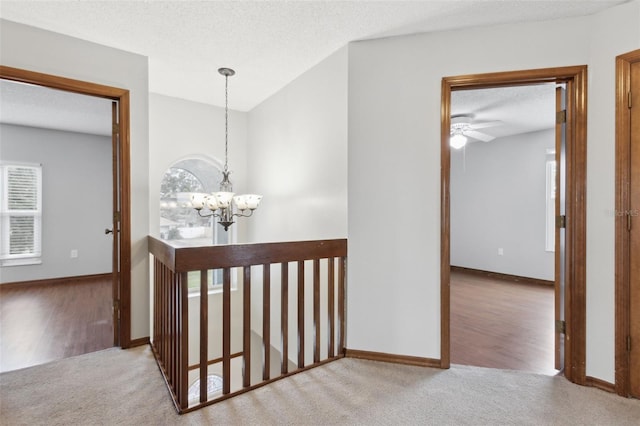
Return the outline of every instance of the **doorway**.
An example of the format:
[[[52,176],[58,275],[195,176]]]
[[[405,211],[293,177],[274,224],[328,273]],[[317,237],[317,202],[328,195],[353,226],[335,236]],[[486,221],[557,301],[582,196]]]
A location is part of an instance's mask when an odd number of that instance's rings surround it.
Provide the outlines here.
[[[451,91],[452,128],[450,182],[451,254],[451,362],[457,364],[528,371],[552,375],[557,374],[554,356],[554,279],[556,218],[555,205],[562,197],[556,197],[556,83],[537,83],[535,84]]]
[[[586,211],[585,205],[586,175],[586,66],[569,67],[450,77],[442,78],[441,137],[441,316],[441,367],[449,369],[451,360],[450,355],[450,279],[451,275],[450,230],[450,192],[451,150],[449,142],[451,123],[451,91],[498,87],[547,83],[566,84],[567,92],[566,119],[566,223],[565,232],[566,238],[565,257],[568,268],[563,272],[566,287],[562,293],[565,297],[564,309],[565,319],[558,325],[557,332],[563,335],[565,375],[571,382],[585,384],[586,317],[585,283]]]
[[[619,395],[640,398],[640,265],[637,260],[640,256],[640,49],[617,57],[616,63],[616,198],[615,221],[615,286],[616,290],[615,341],[615,390]]]
[[[112,110],[113,128],[112,136],[113,186],[114,207],[112,229],[114,235],[112,279],[114,333],[113,344],[126,349],[131,346],[130,326],[131,320],[130,306],[131,292],[131,247],[130,202],[129,91],[113,87],[4,66],[0,66],[0,78],[8,80],[46,87],[85,95],[111,99],[115,104]]]

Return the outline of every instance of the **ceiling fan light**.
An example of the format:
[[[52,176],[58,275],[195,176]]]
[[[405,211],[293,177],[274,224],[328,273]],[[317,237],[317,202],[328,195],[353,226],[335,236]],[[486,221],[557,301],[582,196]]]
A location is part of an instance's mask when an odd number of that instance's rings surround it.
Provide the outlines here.
[[[460,134],[454,134],[450,139],[450,146],[455,149],[460,149],[465,146],[467,142],[467,139],[464,135]]]

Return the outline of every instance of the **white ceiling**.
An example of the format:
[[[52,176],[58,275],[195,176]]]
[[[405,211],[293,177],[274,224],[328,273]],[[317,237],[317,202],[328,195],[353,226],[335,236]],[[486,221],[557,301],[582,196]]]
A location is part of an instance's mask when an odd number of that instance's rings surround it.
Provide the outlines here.
[[[100,135],[111,136],[112,102],[107,99],[84,95],[0,79],[0,123],[76,132]]]
[[[398,35],[496,24],[555,19],[566,17],[588,15],[628,0],[524,0],[328,1],[34,1],[10,1],[0,0],[0,18],[31,25],[147,56],[149,60],[149,83],[151,92],[217,105],[224,104],[224,79],[215,71],[222,66],[234,68],[238,73],[230,79],[230,109],[248,111],[335,51],[352,41]]]
[[[500,125],[479,129],[480,132],[487,134],[496,138],[554,128],[555,124],[555,83],[483,89],[453,91],[451,95],[451,112],[453,117],[462,115],[470,116],[473,123],[478,123],[500,121]]]
[[[111,100],[83,95],[0,79],[0,123],[10,124],[109,136],[111,135]],[[471,117],[473,122],[481,122],[502,121],[502,125],[482,129],[481,131],[497,138],[522,133],[552,128],[555,122],[555,83],[535,85],[454,91],[451,97],[451,108],[452,116],[466,115]]]

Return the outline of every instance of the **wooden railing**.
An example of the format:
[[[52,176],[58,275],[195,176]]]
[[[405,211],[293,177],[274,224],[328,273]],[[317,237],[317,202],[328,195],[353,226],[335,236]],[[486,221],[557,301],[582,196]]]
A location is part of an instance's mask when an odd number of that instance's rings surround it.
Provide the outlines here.
[[[347,248],[346,239],[178,248],[149,236],[149,250],[153,258],[153,321],[152,348],[178,411],[184,413],[231,397],[279,379],[342,357],[345,345],[345,287]],[[261,352],[260,374],[252,374],[252,365],[257,365],[253,352]],[[274,328],[280,335],[279,344],[273,345],[271,337]],[[279,371],[272,367],[279,355]],[[314,335],[308,342],[306,334],[310,331]],[[216,275],[222,279],[220,284],[214,283]],[[289,343],[296,339],[297,350]],[[194,273],[197,288],[193,289]],[[194,399],[194,389],[200,389]],[[220,390],[215,386],[221,380]]]

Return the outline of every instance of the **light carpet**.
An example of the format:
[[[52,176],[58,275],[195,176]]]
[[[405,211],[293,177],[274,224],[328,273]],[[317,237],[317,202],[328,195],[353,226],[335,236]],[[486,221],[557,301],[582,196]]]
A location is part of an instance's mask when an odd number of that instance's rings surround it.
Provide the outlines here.
[[[144,425],[183,424],[190,425],[213,424],[254,425],[318,424],[409,425],[640,425],[640,401],[623,398],[600,390],[575,385],[560,377],[482,368],[455,366],[448,370],[433,369],[353,359],[341,359],[191,413],[177,415],[148,345],[128,350],[112,349],[53,362],[48,364],[0,374],[0,425]]]

